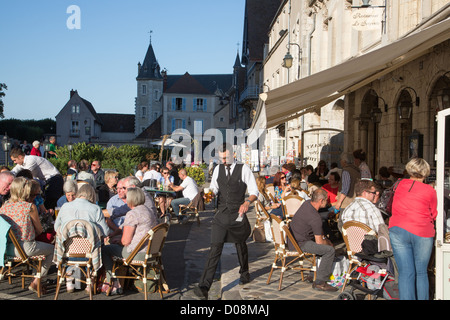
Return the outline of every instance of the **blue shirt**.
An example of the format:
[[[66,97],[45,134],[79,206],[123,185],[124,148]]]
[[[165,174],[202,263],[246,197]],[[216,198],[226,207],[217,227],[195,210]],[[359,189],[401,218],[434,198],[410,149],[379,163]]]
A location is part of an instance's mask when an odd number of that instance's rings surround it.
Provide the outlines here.
[[[67,202],[62,206],[58,215],[55,221],[54,228],[56,230],[63,228],[65,224],[72,220],[79,219],[88,221],[97,225],[103,233],[104,236],[107,236],[110,232],[110,230],[106,223],[105,218],[101,209],[98,205],[92,203],[85,199],[81,198],[77,198],[71,202]]]

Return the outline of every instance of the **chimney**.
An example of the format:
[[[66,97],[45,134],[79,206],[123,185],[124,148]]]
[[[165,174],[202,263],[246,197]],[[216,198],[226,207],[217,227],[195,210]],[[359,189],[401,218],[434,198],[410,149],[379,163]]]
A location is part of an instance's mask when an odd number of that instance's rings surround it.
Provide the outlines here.
[[[165,92],[167,88],[167,69],[164,68],[161,72],[161,74],[163,78],[163,92]]]
[[[75,90],[74,92],[73,88],[70,92],[70,98],[74,97],[72,96],[78,91]]]

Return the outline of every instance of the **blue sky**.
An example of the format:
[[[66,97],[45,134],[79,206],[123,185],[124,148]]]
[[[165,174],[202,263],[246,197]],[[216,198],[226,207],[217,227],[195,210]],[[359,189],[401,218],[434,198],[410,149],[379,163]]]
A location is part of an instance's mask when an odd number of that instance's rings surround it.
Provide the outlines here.
[[[23,0],[9,1],[1,0],[0,5],[0,81],[9,87],[4,98],[5,108],[5,119],[35,119],[54,118],[68,100],[70,89],[77,89],[80,96],[90,101],[98,113],[134,113],[134,103],[136,92],[137,63],[143,61],[149,44],[151,29],[153,47],[161,68],[166,68],[169,74],[223,74],[232,73],[237,51],[241,49],[245,0],[218,1],[214,0],[132,0],[128,1],[108,0],[47,0],[41,1]],[[66,13],[71,4],[80,8],[80,29],[69,29],[66,21],[73,22],[73,12]]]

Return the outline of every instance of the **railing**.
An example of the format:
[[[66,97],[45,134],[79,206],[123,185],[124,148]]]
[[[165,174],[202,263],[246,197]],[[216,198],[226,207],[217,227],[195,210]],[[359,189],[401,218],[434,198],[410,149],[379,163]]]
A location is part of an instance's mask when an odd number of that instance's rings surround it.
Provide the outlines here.
[[[258,99],[259,97],[260,91],[260,87],[258,86],[247,86],[241,94],[240,101],[239,101],[240,103],[247,99]]]

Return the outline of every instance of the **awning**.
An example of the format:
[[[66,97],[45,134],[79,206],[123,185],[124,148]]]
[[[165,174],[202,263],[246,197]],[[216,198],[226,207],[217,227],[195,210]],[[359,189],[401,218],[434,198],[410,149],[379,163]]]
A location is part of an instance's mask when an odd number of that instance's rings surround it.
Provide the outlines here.
[[[427,28],[411,34],[404,38],[383,47],[344,62],[340,64],[261,95],[262,99],[266,98],[264,102],[267,119],[267,129],[299,116],[298,113],[308,108],[314,109],[323,106],[344,95],[352,92],[364,86],[425,54],[435,46],[450,38],[450,18],[447,19]]]

